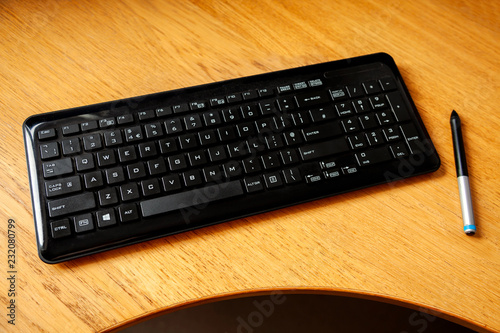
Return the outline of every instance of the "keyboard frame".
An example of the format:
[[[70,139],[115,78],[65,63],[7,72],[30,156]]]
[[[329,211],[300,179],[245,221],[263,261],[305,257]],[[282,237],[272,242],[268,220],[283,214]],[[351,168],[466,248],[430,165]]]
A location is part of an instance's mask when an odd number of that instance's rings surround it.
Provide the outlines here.
[[[30,116],[22,125],[24,138],[39,256],[43,262],[52,264],[178,233],[229,221],[368,187],[435,171],[440,168],[440,159],[397,67],[392,57],[383,52],[369,55],[278,71],[151,94]],[[51,238],[47,218],[47,201],[44,197],[44,180],[39,148],[40,141],[37,135],[39,130],[63,126],[84,120],[101,119],[105,117],[115,117],[124,113],[132,113],[157,107],[173,105],[188,101],[207,100],[208,96],[225,96],[229,94],[260,88],[274,88],[286,81],[291,83],[312,78],[310,73],[326,73],[329,77],[316,75],[327,82],[335,78],[335,85],[342,85],[346,82],[351,82],[354,74],[359,82],[368,80],[374,69],[393,77],[408,109],[410,116],[425,144],[425,148],[419,156],[421,160],[409,158],[397,159],[367,168],[360,167],[355,175],[342,177],[334,181],[335,187],[332,191],[332,180],[327,180],[309,185],[306,189],[302,186],[286,186],[279,189],[269,190],[251,196],[252,206],[245,202],[249,195],[240,196],[221,201],[212,202],[207,206],[202,205],[186,220],[180,212],[173,212],[165,215],[148,218],[143,221],[124,224],[103,236],[96,232],[80,234],[69,238],[55,240]],[[171,227],[165,227],[165,219],[176,220],[182,219],[184,223]],[[137,222],[142,224],[141,234],[137,233]],[[75,246],[75,243],[88,244],[88,246]],[[294,77],[291,81],[285,78]],[[135,119],[135,124],[140,123]]]

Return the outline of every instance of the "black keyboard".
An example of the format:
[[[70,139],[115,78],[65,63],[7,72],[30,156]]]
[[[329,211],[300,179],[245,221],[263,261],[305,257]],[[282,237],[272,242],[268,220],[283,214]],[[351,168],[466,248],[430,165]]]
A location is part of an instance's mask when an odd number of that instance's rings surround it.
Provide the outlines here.
[[[203,85],[32,116],[25,121],[23,127],[39,253],[40,258],[47,263],[55,263],[131,244],[367,187],[437,170],[440,160],[393,59],[387,54],[376,54]]]

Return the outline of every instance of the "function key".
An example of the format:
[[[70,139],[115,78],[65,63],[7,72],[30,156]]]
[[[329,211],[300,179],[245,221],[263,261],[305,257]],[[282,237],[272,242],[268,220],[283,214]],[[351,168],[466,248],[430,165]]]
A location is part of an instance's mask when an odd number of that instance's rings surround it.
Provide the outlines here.
[[[134,121],[133,115],[131,114],[124,114],[126,115],[121,115],[117,117],[117,123],[121,125],[133,123]]]
[[[251,100],[255,99],[259,97],[257,91],[255,90],[248,90],[250,91],[243,92],[242,95],[244,100]]]
[[[226,96],[227,103],[231,104],[232,103],[236,103],[242,101],[242,95],[238,93],[239,94],[233,94]]]
[[[220,97],[216,97],[218,98],[211,98],[210,101],[209,100],[211,106],[214,107],[220,106],[225,104],[225,99]]]
[[[307,83],[303,81],[302,82],[298,82],[293,84],[293,88],[294,90],[298,90],[307,89],[308,87]]]
[[[43,130],[38,131],[38,138],[41,140],[49,139],[57,137],[56,136],[56,132],[54,128],[49,129]]]
[[[101,119],[99,122],[99,127],[101,128],[105,128],[110,127],[115,125],[115,119],[113,118],[104,118],[106,119]]]
[[[183,103],[181,104],[173,105],[172,108],[173,113],[181,113],[185,112],[190,111],[189,107],[187,103]]]
[[[323,86],[323,83],[321,79],[312,79],[314,80],[309,80],[308,83],[311,88],[316,87],[317,87]]]
[[[66,125],[62,127],[62,132],[64,136],[75,134],[80,132],[80,129],[78,124],[72,124],[70,125]]]
[[[362,84],[365,90],[366,94],[373,94],[381,92],[381,88],[377,81],[373,80],[371,81],[365,82]]]
[[[264,88],[260,88],[262,89],[258,89],[258,93],[260,97],[269,97],[274,95],[274,93],[272,89]]]
[[[97,121],[93,120],[86,122],[82,122],[80,125],[81,131],[83,132],[87,131],[91,131],[97,129],[98,127]]]
[[[207,108],[207,106],[205,102],[191,102],[190,105],[191,110],[193,111],[202,110]]]
[[[137,112],[139,120],[142,121],[152,119],[155,117],[155,111],[153,110],[147,110],[143,111],[139,111],[138,114]]]
[[[395,80],[391,77],[386,77],[379,80],[381,86],[384,91],[388,91],[397,89],[397,86]]]
[[[282,85],[277,87],[277,90],[279,94],[283,94],[287,93],[292,92],[292,86],[288,84],[286,85]]]
[[[155,109],[155,112],[157,117],[161,117],[166,116],[172,114],[172,110],[168,108],[164,107],[160,107],[160,108]]]

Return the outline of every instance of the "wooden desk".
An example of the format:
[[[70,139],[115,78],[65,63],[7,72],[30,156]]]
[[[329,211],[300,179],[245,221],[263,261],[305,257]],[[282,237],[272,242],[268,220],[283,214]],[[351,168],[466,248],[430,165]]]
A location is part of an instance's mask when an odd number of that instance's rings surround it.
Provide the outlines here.
[[[447,318],[480,330],[500,331],[500,288],[499,127],[498,97],[500,92],[500,4],[493,1],[258,1],[129,1],[74,1],[9,1],[0,3],[0,82],[1,90],[0,141],[0,192],[1,304],[0,331],[37,332],[86,332],[111,330],[147,317],[203,302],[276,290],[351,295],[428,308]],[[232,78],[371,53],[384,51],[394,56],[443,162],[438,172],[390,185],[384,185],[100,254],[58,265],[47,265],[38,260],[21,128],[23,120],[33,114]],[[455,108],[462,117],[479,234],[470,238],[463,234],[448,115]],[[8,218],[16,221],[15,327],[7,323],[6,307],[12,297],[8,296],[7,235]]]

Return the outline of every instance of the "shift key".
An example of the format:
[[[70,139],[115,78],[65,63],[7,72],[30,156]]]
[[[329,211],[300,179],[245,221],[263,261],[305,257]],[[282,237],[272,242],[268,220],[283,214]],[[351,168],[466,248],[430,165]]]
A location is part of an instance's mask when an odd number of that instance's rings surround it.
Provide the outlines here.
[[[95,199],[93,193],[88,192],[81,194],[56,200],[49,201],[48,203],[49,217],[55,217],[65,215],[90,209],[95,208],[96,204]]]
[[[332,140],[314,144],[305,145],[299,148],[299,151],[303,161],[306,161],[318,158],[341,153],[346,152],[350,149],[349,148],[344,138],[338,138]]]

